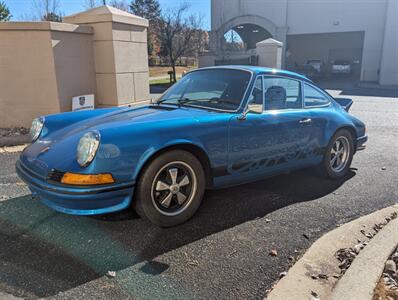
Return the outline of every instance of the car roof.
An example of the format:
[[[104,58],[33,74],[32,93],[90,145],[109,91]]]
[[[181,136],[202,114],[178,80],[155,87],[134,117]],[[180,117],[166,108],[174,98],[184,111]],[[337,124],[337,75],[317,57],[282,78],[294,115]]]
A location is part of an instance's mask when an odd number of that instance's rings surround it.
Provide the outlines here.
[[[193,71],[211,69],[230,69],[248,71],[254,73],[254,75],[263,74],[276,75],[280,75],[293,78],[307,81],[312,83],[312,80],[311,80],[305,76],[291,71],[279,69],[264,67],[257,66],[239,65],[227,65],[223,66],[217,66],[201,68]]]

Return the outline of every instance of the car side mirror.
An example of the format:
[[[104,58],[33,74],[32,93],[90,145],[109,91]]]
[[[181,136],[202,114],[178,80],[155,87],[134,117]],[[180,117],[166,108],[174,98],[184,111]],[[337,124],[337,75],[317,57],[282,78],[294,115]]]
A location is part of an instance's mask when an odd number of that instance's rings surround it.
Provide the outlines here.
[[[245,120],[248,113],[261,114],[263,113],[263,105],[261,104],[259,104],[249,103],[245,111],[239,116],[239,120]]]

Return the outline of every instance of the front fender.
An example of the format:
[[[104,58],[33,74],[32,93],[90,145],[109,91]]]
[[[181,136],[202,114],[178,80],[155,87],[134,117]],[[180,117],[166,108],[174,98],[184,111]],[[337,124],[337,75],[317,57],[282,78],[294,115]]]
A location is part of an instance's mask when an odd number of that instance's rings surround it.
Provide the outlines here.
[[[167,142],[161,145],[157,145],[156,147],[153,146],[149,148],[143,153],[139,159],[138,163],[136,166],[134,173],[134,180],[136,180],[142,169],[148,161],[152,159],[156,154],[165,150],[172,147],[176,147],[184,145],[188,145],[193,146],[199,148],[209,157],[209,156],[203,144],[199,141],[195,141],[187,139],[175,139]]]

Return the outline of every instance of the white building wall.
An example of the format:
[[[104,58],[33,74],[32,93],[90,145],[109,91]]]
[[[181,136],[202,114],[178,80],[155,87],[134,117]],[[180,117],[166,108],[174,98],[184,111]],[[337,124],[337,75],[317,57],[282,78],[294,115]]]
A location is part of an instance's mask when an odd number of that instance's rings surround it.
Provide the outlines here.
[[[286,35],[295,34],[328,33],[334,32],[365,31],[365,35],[362,62],[361,81],[378,81],[382,56],[386,22],[388,1],[394,2],[393,10],[398,0],[212,0],[212,31],[218,33],[212,37],[218,39],[225,33],[220,31],[225,29],[223,25],[235,19],[245,20],[245,16],[259,16],[268,20],[278,28],[287,28]],[[388,24],[389,28],[396,26],[398,11],[391,12],[394,24]],[[394,32],[385,36],[392,38]],[[386,57],[391,56],[387,52]]]
[[[236,17],[236,16],[253,15],[253,14],[266,17],[272,22],[281,27],[286,21],[286,10],[287,0],[212,0],[212,30],[216,30],[222,26],[222,24]]]
[[[380,80],[380,84],[385,85],[398,85],[398,16],[398,0],[390,0],[389,5],[387,10],[386,27],[383,48],[381,66]]]

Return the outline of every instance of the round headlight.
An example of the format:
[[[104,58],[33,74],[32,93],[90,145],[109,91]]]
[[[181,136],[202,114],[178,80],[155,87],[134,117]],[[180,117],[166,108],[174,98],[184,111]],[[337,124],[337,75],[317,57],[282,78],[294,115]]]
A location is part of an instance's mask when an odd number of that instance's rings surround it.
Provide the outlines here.
[[[91,131],[84,134],[81,138],[78,144],[77,149],[77,161],[81,167],[85,167],[89,165],[93,160],[96,154],[99,147],[100,141],[100,137],[99,133],[95,131]]]
[[[44,117],[38,117],[40,118],[35,118],[32,122],[31,128],[30,129],[30,133],[32,142],[36,141],[39,137],[42,131],[44,124]]]

